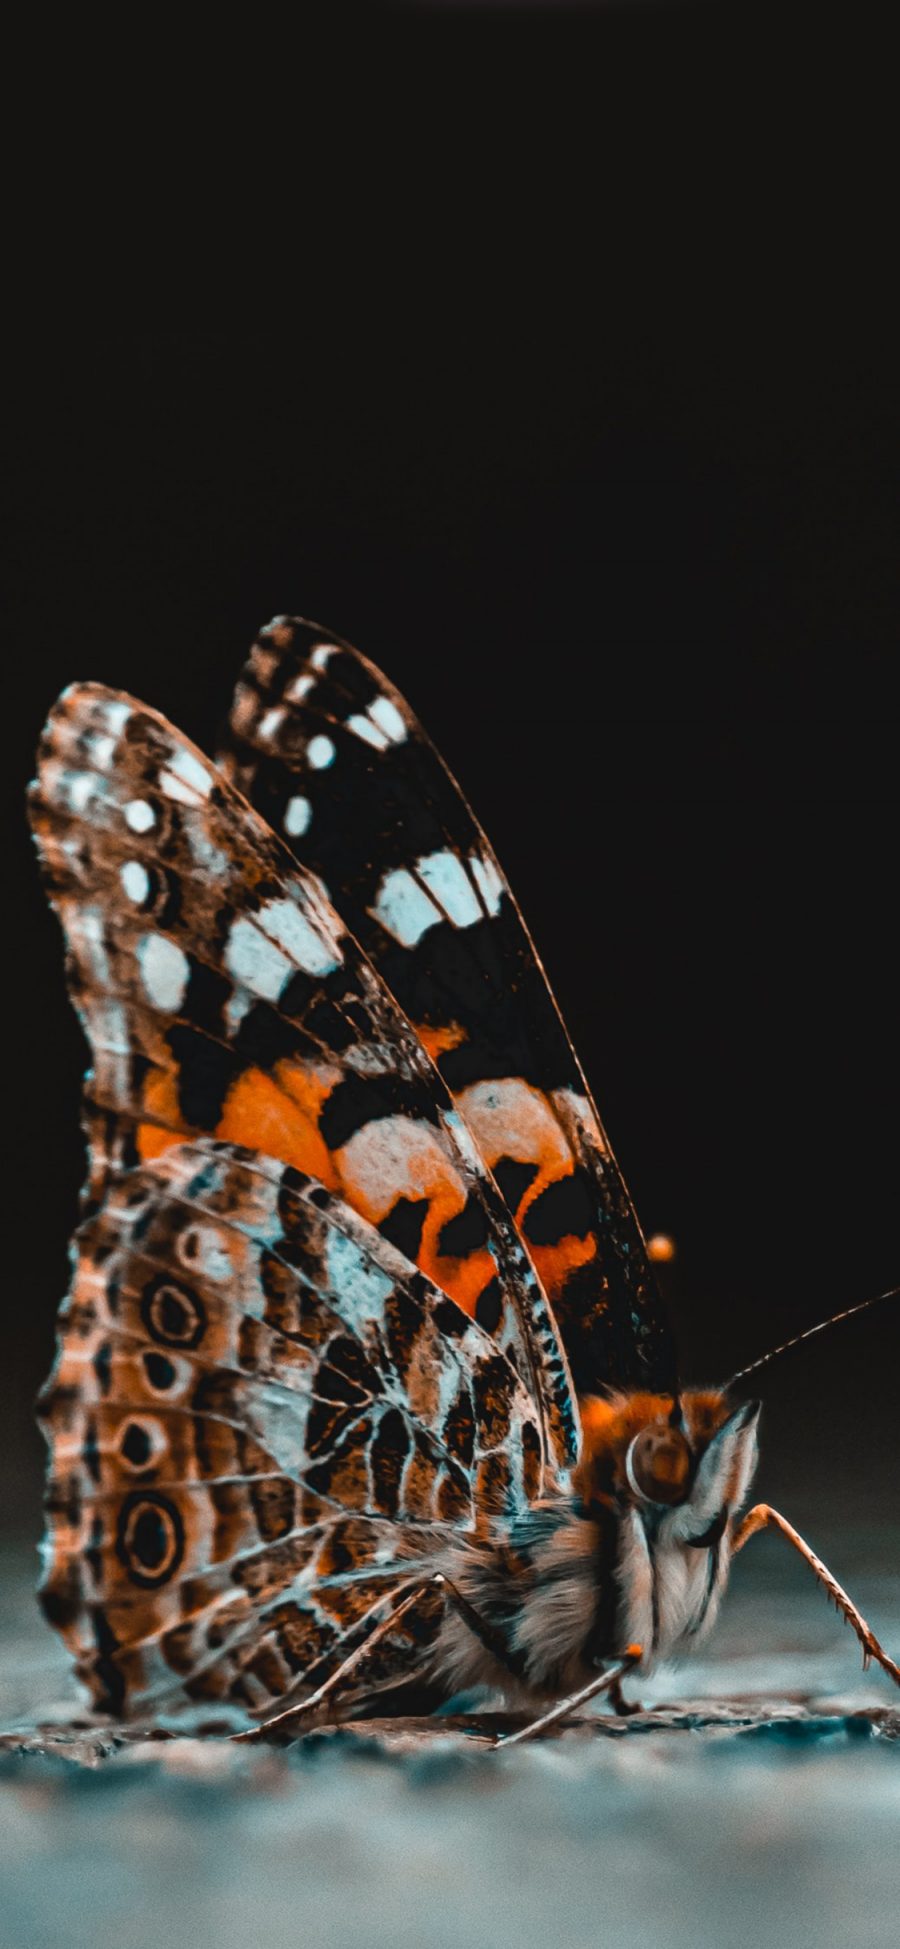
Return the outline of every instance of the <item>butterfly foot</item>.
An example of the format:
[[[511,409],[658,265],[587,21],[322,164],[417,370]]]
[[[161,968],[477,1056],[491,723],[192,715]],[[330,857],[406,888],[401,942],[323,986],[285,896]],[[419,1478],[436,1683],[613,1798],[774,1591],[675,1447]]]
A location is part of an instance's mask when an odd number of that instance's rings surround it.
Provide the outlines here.
[[[626,1699],[622,1690],[621,1679],[616,1679],[609,1689],[609,1701],[612,1712],[618,1716],[630,1716],[643,1712],[643,1707],[639,1701]]]
[[[531,1739],[568,1717],[591,1699],[611,1691],[621,1677],[640,1661],[643,1649],[636,1643],[628,1646],[619,1659],[605,1671],[601,1672],[576,1694],[562,1700],[547,1712],[515,1733],[495,1740],[495,1749],[504,1749]]]
[[[311,1702],[277,1714],[255,1726],[230,1735],[233,1743],[258,1744],[284,1747],[292,1744],[309,1733],[340,1726],[339,1714],[324,1709]]]

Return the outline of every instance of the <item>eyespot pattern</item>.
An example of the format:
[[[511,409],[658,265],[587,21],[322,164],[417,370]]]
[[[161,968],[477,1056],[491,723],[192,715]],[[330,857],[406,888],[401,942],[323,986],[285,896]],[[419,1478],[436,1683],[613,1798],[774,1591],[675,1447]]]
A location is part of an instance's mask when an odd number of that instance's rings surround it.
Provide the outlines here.
[[[161,1275],[152,1280],[145,1290],[141,1305],[141,1314],[150,1337],[159,1344],[194,1349],[201,1343],[207,1326],[206,1312],[196,1294],[167,1275]]]
[[[183,1522],[175,1505],[167,1498],[155,1491],[137,1491],[125,1499],[119,1512],[116,1543],[117,1552],[132,1582],[143,1588],[157,1588],[168,1582],[177,1572],[184,1554],[185,1540]]]

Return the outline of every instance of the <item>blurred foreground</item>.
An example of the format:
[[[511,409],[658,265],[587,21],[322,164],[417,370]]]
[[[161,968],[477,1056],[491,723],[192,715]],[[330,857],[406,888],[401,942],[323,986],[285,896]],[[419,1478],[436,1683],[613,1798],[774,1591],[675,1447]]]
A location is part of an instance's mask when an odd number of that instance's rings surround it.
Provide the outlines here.
[[[498,1949],[602,1944],[616,1936],[630,1949],[745,1949],[787,1944],[793,1949],[896,1949],[900,1897],[900,1698],[883,1673],[860,1674],[858,1647],[790,1551],[766,1537],[739,1559],[720,1628],[700,1659],[628,1689],[650,1709],[645,1717],[581,1727],[503,1755],[439,1721],[383,1738],[376,1732],[322,1734],[286,1752],[184,1738],[113,1749],[102,1735],[79,1747],[21,1751],[34,1725],[73,1710],[65,1658],[33,1607],[31,1553],[14,1548],[4,1557],[0,1723],[12,1733],[0,1755],[0,1943],[14,1949],[98,1949],[189,1942],[194,1949],[313,1944],[315,1949],[452,1949],[489,1942]],[[868,1533],[832,1519],[808,1532],[894,1656],[900,1646],[900,1537],[883,1523]]]

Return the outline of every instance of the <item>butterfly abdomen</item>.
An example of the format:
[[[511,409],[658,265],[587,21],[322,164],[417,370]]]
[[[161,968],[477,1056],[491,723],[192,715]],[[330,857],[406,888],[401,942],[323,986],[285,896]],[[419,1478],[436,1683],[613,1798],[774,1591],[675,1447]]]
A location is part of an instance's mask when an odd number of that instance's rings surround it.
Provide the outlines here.
[[[503,1530],[481,1539],[462,1538],[447,1551],[440,1566],[485,1629],[481,1637],[468,1616],[448,1605],[434,1656],[434,1668],[448,1691],[486,1684],[512,1701],[556,1696],[584,1682],[594,1657],[609,1655],[615,1643],[615,1527],[603,1510],[588,1516],[568,1500],[536,1506]]]

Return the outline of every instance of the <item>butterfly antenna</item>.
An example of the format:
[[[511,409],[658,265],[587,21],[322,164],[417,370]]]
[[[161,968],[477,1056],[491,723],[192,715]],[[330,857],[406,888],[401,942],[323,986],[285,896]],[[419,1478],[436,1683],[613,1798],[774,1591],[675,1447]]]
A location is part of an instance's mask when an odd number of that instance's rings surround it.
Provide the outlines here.
[[[900,1287],[894,1287],[826,1318],[770,1350],[733,1374],[725,1387],[729,1389],[780,1355],[828,1328],[852,1317],[884,1301],[900,1297]]]

